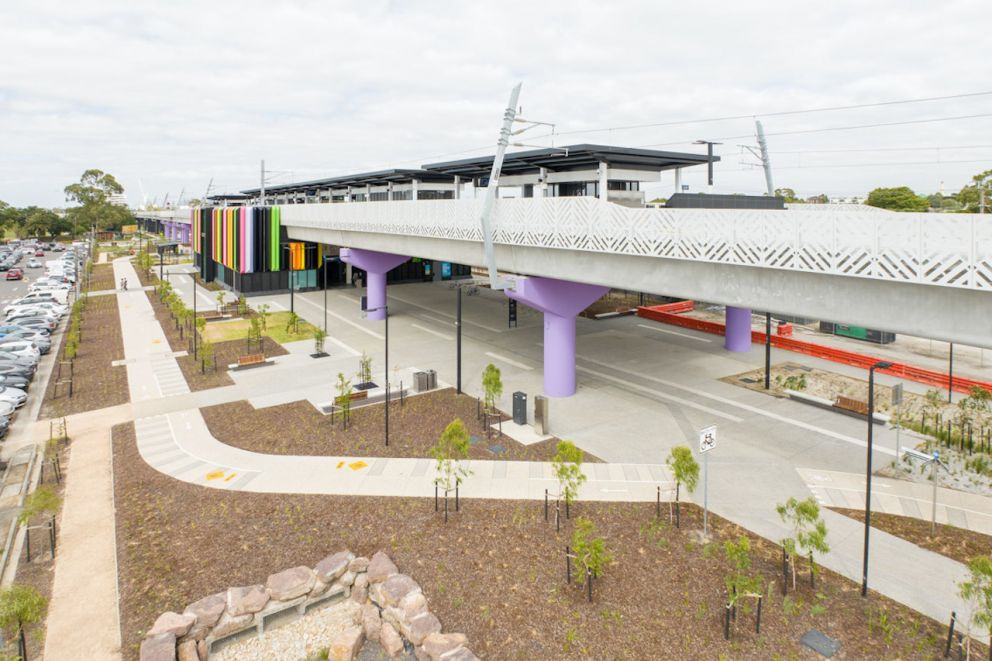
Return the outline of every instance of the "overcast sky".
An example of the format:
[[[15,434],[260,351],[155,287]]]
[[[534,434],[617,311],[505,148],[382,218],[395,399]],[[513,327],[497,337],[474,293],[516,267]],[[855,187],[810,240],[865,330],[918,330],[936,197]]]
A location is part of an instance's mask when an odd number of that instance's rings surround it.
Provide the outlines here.
[[[112,173],[124,184],[130,203],[202,196],[212,178],[214,193],[257,186],[262,157],[279,183],[491,153],[510,88],[521,80],[523,116],[556,123],[558,132],[751,114],[991,91],[988,39],[992,5],[989,1],[675,2],[570,1],[564,2],[263,2],[98,0],[50,2],[0,2],[0,199],[15,205],[62,206],[62,188],[92,166]],[[992,167],[992,94],[952,100],[764,118],[777,186],[790,186],[802,194],[859,195],[877,186],[910,185],[919,192],[956,191],[975,173]],[[558,135],[557,145],[584,142],[695,151],[694,138],[724,139],[716,175],[717,191],[761,193],[765,180],[738,145],[755,142],[750,119]],[[816,133],[773,135],[782,132],[987,114],[986,117]],[[705,168],[692,168],[683,181],[697,191],[704,185]],[[651,190],[671,193],[670,175]],[[548,144],[537,129],[529,141]]]

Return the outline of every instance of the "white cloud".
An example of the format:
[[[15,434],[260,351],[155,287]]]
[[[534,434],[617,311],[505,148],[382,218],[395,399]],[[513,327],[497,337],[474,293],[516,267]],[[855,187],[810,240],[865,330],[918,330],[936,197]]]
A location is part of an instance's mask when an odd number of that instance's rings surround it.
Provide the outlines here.
[[[255,185],[260,157],[286,180],[429,162],[443,154],[492,145],[509,88],[522,79],[524,115],[557,123],[560,131],[954,94],[987,88],[987,63],[979,55],[992,10],[985,2],[679,3],[645,2],[282,2],[133,2],[94,0],[85,3],[39,2],[0,5],[0,133],[4,146],[0,169],[0,198],[14,204],[61,204],[63,187],[89,166],[111,171],[126,185],[131,201],[139,201],[138,179],[151,196],[201,195],[212,177],[216,188],[235,190]],[[946,147],[992,144],[992,117],[968,120],[770,138],[777,183],[806,193],[860,193],[879,185],[910,185],[919,190],[957,189],[975,172],[992,167],[992,148],[965,150]],[[950,101],[764,119],[768,133],[992,112],[992,96]],[[674,142],[666,149],[695,151],[693,138],[745,135],[753,131],[750,119],[724,122],[562,136],[558,142],[597,142],[632,146]],[[716,170],[719,189],[758,193],[764,184],[760,172],[742,167],[737,144],[750,140],[732,139],[719,149],[725,158]],[[814,150],[910,146],[945,147],[942,151],[820,152]],[[704,170],[685,176],[693,187],[703,184]]]

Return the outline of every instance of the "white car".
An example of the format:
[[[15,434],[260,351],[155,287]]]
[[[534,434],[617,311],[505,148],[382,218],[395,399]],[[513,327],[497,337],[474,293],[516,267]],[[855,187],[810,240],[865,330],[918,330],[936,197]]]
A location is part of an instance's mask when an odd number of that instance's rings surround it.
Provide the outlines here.
[[[0,352],[11,354],[20,357],[36,361],[40,359],[40,351],[29,341],[24,340],[15,342],[7,342],[0,345]]]
[[[41,268],[42,266],[41,262],[34,258],[31,258],[26,265],[27,268]]]
[[[11,404],[16,408],[22,407],[26,402],[27,398],[27,394],[25,391],[18,388],[0,385],[0,402],[6,402]]]
[[[5,316],[8,321],[20,317],[46,316],[57,320],[64,316],[67,310],[66,306],[61,306],[56,303],[46,302],[36,302],[36,303],[14,306],[4,310]]]
[[[28,304],[36,301],[40,302],[53,301],[61,305],[66,305],[68,294],[68,290],[50,290],[46,291],[37,291],[31,292],[13,301],[11,305],[19,305]]]

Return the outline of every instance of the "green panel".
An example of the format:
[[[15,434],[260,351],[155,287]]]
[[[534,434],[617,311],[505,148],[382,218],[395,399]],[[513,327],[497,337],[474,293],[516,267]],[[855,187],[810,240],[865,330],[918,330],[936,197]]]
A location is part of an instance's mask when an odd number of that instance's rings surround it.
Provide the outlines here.
[[[835,324],[835,334],[838,335],[860,339],[867,339],[868,333],[868,329],[863,327],[855,327],[839,324]]]

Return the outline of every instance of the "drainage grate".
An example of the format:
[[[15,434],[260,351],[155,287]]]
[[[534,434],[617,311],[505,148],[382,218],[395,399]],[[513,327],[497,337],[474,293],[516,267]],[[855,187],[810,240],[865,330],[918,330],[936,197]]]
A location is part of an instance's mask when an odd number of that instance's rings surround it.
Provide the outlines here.
[[[800,642],[803,645],[827,658],[831,657],[839,651],[841,646],[840,642],[825,635],[817,630],[813,629],[804,634]]]

